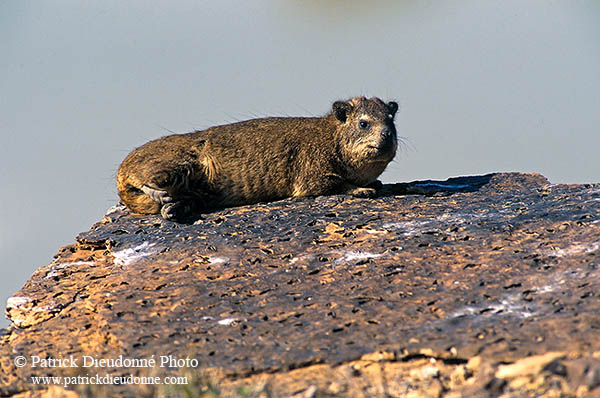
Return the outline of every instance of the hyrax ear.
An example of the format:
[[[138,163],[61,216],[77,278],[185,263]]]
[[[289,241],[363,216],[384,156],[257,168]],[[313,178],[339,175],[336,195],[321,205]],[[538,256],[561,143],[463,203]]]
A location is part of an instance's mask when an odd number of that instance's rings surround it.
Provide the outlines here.
[[[389,102],[387,106],[389,111],[392,116],[396,113],[398,109],[398,105],[396,102],[392,101],[390,102]]]
[[[332,107],[334,116],[335,114],[336,119],[343,123],[347,120],[347,115],[351,112],[353,108],[352,105],[347,102],[341,101],[336,101]]]

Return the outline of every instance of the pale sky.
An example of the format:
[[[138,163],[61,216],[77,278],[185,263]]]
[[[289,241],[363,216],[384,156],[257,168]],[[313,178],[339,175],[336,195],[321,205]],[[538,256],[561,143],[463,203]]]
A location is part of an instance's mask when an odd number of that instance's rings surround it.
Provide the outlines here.
[[[384,182],[436,179],[500,171],[539,172],[555,183],[600,182],[600,133],[600,1],[521,1],[517,0],[393,1],[242,0],[234,1],[95,1],[65,0],[37,1],[5,0],[0,3],[0,129],[4,145],[0,146],[0,177],[5,186],[0,199],[0,310],[37,267],[48,264],[58,249],[101,218],[105,210],[117,202],[113,177],[121,160],[133,148],[172,131],[183,132],[254,117],[276,115],[320,115],[329,112],[332,101],[366,94],[400,102],[397,130],[409,142],[383,176]]]

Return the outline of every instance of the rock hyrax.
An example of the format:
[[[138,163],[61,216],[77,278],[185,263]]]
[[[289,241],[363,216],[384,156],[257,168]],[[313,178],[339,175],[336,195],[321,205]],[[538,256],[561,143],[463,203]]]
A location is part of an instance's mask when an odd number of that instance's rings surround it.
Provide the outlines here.
[[[341,194],[369,197],[376,195],[377,178],[396,154],[397,140],[394,117],[399,105],[394,102],[385,103],[381,99],[360,97],[345,101],[334,102],[330,113],[321,117],[269,117],[213,127],[206,130],[167,136],[149,142],[133,150],[122,163],[117,173],[117,186],[120,199],[134,212],[144,214],[161,214],[165,219],[179,218],[205,210],[294,197]]]

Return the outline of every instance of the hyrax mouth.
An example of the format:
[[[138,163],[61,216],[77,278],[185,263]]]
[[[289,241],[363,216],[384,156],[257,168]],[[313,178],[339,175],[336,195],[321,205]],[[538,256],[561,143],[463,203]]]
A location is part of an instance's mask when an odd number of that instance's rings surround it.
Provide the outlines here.
[[[392,160],[395,155],[395,146],[387,143],[383,143],[379,145],[374,145],[370,144],[366,146],[368,150],[366,156],[372,162],[388,162]]]

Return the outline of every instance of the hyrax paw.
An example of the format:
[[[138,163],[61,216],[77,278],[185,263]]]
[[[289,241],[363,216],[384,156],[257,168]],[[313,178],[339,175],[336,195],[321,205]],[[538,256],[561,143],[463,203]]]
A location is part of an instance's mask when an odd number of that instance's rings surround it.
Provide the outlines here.
[[[377,190],[373,188],[368,188],[358,187],[348,192],[350,195],[361,198],[373,198],[377,196]]]
[[[167,220],[171,220],[177,218],[178,208],[180,207],[178,203],[167,203],[162,206],[160,212],[162,217]]]
[[[173,199],[172,198],[167,191],[160,190],[151,188],[145,185],[140,189],[145,193],[145,194],[149,196],[152,200],[162,205],[166,204],[167,203],[171,203]]]
[[[167,220],[175,220],[180,219],[190,214],[192,210],[191,206],[182,202],[170,202],[172,203],[167,203],[163,205],[160,212],[162,217]]]

